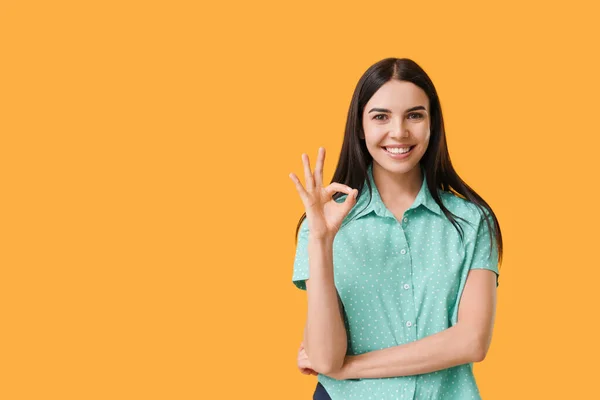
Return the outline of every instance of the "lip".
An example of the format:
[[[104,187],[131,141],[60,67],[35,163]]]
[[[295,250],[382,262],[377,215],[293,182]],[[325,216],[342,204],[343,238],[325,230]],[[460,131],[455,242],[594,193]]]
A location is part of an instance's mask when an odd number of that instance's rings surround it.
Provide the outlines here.
[[[389,152],[384,148],[386,147],[382,147],[383,151],[389,156],[394,159],[404,159],[408,157],[412,154],[412,152],[414,149],[415,145],[409,146],[399,146],[393,145],[395,146],[385,146],[388,147],[410,147],[410,148],[409,152],[401,154],[393,154]]]
[[[411,147],[415,145],[413,144],[391,144],[389,145],[385,145],[381,147],[396,148]]]

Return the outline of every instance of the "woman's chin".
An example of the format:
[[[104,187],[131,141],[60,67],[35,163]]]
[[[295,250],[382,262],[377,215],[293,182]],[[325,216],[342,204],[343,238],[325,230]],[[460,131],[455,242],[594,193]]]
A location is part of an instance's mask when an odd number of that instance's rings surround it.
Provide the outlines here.
[[[375,159],[380,166],[386,170],[395,173],[406,173],[410,171],[419,164],[419,160],[412,159],[400,160],[389,159],[383,158],[385,159]]]

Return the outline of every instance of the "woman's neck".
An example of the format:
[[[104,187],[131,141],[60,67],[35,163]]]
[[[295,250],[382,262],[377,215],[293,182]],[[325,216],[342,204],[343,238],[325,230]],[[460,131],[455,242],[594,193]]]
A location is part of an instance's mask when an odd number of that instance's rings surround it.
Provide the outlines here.
[[[400,207],[408,207],[413,203],[421,188],[423,180],[420,164],[418,164],[408,172],[400,174],[396,174],[386,170],[378,164],[374,163],[372,171],[374,180],[381,198],[385,205],[389,208],[397,206]]]

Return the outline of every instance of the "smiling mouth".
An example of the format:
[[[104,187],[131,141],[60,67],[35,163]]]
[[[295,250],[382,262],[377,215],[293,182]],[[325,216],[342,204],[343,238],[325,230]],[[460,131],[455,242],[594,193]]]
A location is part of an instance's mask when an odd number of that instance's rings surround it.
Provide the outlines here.
[[[394,155],[403,154],[407,154],[409,153],[414,149],[415,145],[408,147],[408,150],[400,151],[396,151],[396,152],[388,150],[388,148],[384,147],[382,147],[385,151],[391,154],[396,154]]]

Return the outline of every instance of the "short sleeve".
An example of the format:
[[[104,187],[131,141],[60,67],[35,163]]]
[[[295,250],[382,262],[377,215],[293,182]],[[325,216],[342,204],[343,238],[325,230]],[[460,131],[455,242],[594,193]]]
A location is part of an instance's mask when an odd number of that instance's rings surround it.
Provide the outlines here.
[[[496,286],[498,286],[499,271],[498,266],[498,253],[495,239],[490,246],[490,239],[492,236],[484,217],[482,216],[479,222],[474,239],[469,247],[469,251],[471,254],[469,265],[469,269],[486,269],[494,271],[496,275]],[[486,209],[486,214],[492,227],[495,228],[494,220]]]
[[[308,237],[309,233],[308,226],[308,220],[305,218],[302,223],[298,234],[298,238],[296,246],[295,257],[293,267],[293,272],[292,281],[299,289],[306,290],[305,280],[309,278],[309,269],[308,246]]]

